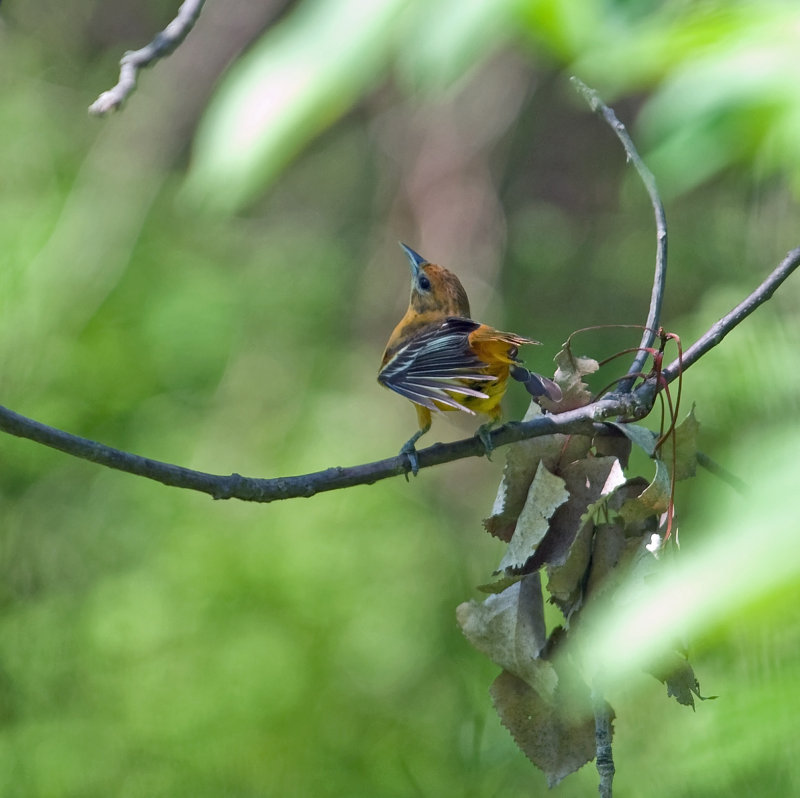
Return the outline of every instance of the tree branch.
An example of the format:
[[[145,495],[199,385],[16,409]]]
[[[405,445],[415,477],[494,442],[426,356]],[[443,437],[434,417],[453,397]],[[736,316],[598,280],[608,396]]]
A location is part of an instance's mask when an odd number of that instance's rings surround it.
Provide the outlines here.
[[[238,474],[217,475],[190,469],[126,452],[43,424],[0,406],[0,430],[16,436],[26,438],[68,454],[118,470],[152,479],[166,485],[204,492],[217,499],[235,498],[246,501],[267,502],[283,499],[312,496],[318,493],[363,484],[369,484],[411,471],[407,455],[400,455],[371,463],[348,467],[335,467],[305,475],[267,479],[244,477]],[[590,434],[608,432],[604,426],[593,421],[593,413],[598,415],[597,402],[592,406],[556,416],[541,416],[525,423],[509,424],[490,433],[496,448],[525,438],[561,432]],[[418,452],[420,468],[485,454],[483,443],[474,437],[447,444],[436,444]],[[616,415],[622,412],[622,402],[606,403],[608,413]]]
[[[322,492],[375,482],[410,472],[410,465],[406,454],[370,463],[348,467],[335,467],[304,475],[269,479],[247,478],[235,473],[230,475],[215,475],[135,455],[43,424],[0,406],[0,430],[111,468],[152,479],[166,485],[204,492],[217,499],[234,498],[247,501],[265,502],[298,497],[309,497]],[[558,433],[566,434],[609,435],[618,434],[602,421],[612,418],[642,418],[648,414],[659,390],[695,362],[772,295],[778,287],[800,264],[800,246],[788,253],[782,262],[756,290],[713,326],[685,352],[682,361],[676,360],[663,371],[661,384],[653,376],[631,391],[603,398],[586,406],[556,415],[542,415],[525,422],[511,422],[489,433],[495,449],[520,440]],[[423,468],[485,454],[483,443],[475,437],[446,444],[439,443],[418,451],[419,468]]]
[[[612,798],[613,780],[615,772],[612,743],[613,735],[613,721],[614,717],[612,708],[604,699],[602,693],[595,687],[592,692],[592,697],[595,721],[596,768],[600,777],[598,788],[601,798]]]
[[[668,382],[674,380],[680,372],[686,370],[712,348],[722,341],[725,336],[756,309],[770,298],[778,288],[800,264],[800,247],[789,251],[782,261],[762,283],[759,287],[721,319],[683,353],[682,357],[673,361],[662,373]]]
[[[570,80],[578,92],[582,95],[593,111],[603,118],[612,129],[624,147],[628,160],[632,162],[648,193],[654,211],[657,235],[656,263],[648,315],[638,353],[628,371],[629,377],[620,383],[620,390],[624,392],[629,391],[635,381],[635,375],[641,373],[648,355],[647,348],[651,347],[660,324],[660,316],[666,280],[667,262],[667,224],[663,205],[658,192],[654,176],[642,160],[624,125],[616,116],[613,110],[603,103],[598,93],[584,84],[581,80],[573,76]]]
[[[150,43],[138,50],[125,52],[120,62],[120,75],[118,83],[111,89],[102,93],[88,109],[91,115],[102,116],[119,108],[136,87],[139,70],[149,66],[158,60],[169,55],[181,44],[195,24],[206,0],[184,0],[179,9],[176,16],[165,29],[157,34]]]

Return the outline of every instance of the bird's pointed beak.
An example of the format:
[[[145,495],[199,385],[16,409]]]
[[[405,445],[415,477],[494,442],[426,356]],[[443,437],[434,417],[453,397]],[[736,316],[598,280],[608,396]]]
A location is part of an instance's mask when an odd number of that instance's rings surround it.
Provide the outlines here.
[[[428,263],[427,259],[416,252],[405,244],[400,241],[400,245],[409,259],[413,277],[417,276],[422,265]]]

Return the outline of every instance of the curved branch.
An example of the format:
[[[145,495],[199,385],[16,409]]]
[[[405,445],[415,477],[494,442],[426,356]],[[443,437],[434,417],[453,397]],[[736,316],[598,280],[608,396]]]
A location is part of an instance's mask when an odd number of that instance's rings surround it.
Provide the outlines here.
[[[667,225],[663,204],[660,198],[654,176],[642,160],[624,125],[616,116],[613,110],[604,104],[597,92],[587,86],[579,79],[573,76],[570,80],[575,88],[584,98],[592,110],[603,118],[612,129],[624,147],[628,160],[632,163],[647,191],[654,211],[657,236],[656,262],[651,297],[647,319],[639,350],[628,372],[629,377],[620,383],[619,390],[624,393],[632,387],[636,374],[641,373],[648,355],[647,348],[651,347],[660,324],[661,309],[665,288],[667,264]]]
[[[268,479],[244,477],[238,474],[218,475],[195,470],[129,453],[46,425],[0,406],[0,430],[16,436],[26,438],[76,457],[125,472],[148,478],[166,485],[207,493],[216,499],[237,499],[264,503],[282,499],[313,496],[317,493],[375,482],[411,471],[407,455],[401,455],[370,463],[348,467],[336,467],[303,475]],[[541,416],[524,423],[512,423],[492,431],[491,436],[495,448],[523,439],[556,433],[608,433],[607,428],[593,420],[633,411],[621,402],[608,400],[557,416]],[[435,444],[418,452],[419,466],[424,468],[456,460],[485,454],[484,444],[474,437],[447,444]]]
[[[0,430],[105,466],[151,479],[166,485],[204,492],[217,499],[234,498],[247,501],[265,502],[298,497],[309,497],[321,492],[375,482],[409,472],[410,464],[405,454],[378,461],[350,467],[336,467],[304,475],[271,479],[247,478],[238,474],[218,475],[194,470],[129,453],[43,424],[0,406]],[[654,376],[627,393],[603,398],[586,406],[556,415],[542,415],[525,422],[512,422],[491,432],[490,436],[495,449],[525,439],[558,433],[566,434],[613,435],[618,433],[603,420],[613,418],[642,418],[650,411],[658,391],[693,364],[758,307],[769,299],[780,285],[800,264],[800,247],[790,251],[778,267],[741,303],[714,325],[678,359],[663,370],[660,382]],[[418,451],[419,468],[425,468],[468,457],[484,456],[484,443],[474,437],[447,444],[437,444]]]
[[[119,108],[136,87],[139,70],[148,66],[170,54],[181,44],[195,24],[206,0],[184,0],[179,9],[176,16],[165,29],[157,34],[150,43],[138,50],[125,52],[120,62],[120,75],[118,83],[111,89],[102,93],[88,109],[91,115],[102,116]]]

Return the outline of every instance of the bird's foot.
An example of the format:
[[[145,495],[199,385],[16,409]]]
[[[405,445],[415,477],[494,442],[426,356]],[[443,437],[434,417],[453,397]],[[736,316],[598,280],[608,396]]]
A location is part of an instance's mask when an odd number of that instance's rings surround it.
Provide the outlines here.
[[[417,452],[412,439],[402,447],[399,454],[401,455],[405,454],[407,456],[411,469],[411,473],[415,476],[417,476],[419,469],[419,464]],[[406,479],[408,481],[408,472],[405,473]]]
[[[495,448],[490,434],[492,429],[496,423],[495,421],[489,421],[478,428],[474,436],[480,440],[484,447],[486,456],[488,460],[491,460],[491,454],[494,449]]]
[[[429,424],[417,432],[404,444],[399,453],[401,455],[405,454],[408,458],[412,475],[417,476],[419,469],[419,465],[418,454],[415,445],[417,440],[429,430]],[[406,472],[406,480],[408,480],[408,473]]]

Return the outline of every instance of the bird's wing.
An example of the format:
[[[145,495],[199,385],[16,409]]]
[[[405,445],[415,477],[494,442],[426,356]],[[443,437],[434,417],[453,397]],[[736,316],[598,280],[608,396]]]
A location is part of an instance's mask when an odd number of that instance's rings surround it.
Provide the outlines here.
[[[481,326],[478,322],[463,318],[450,317],[419,332],[404,345],[400,347],[380,371],[378,379],[382,384],[418,404],[433,410],[438,410],[437,404],[472,413],[470,409],[462,405],[452,394],[482,398],[489,398],[487,394],[466,385],[464,381],[494,381],[497,377],[480,372],[488,365],[476,355],[470,345],[469,335]]]

